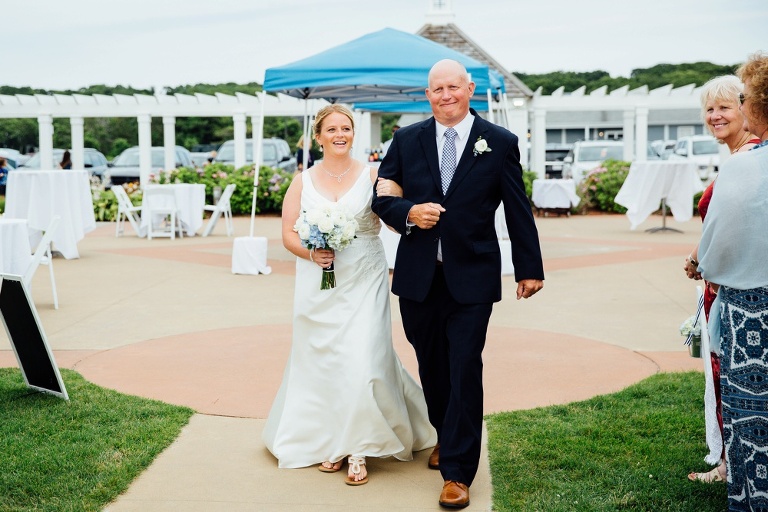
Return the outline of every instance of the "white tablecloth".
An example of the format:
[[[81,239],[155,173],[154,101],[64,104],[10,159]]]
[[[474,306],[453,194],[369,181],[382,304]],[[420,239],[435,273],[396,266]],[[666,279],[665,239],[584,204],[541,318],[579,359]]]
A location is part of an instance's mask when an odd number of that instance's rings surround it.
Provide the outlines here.
[[[618,204],[622,205],[628,209],[626,214],[630,221],[632,230],[636,229],[649,216],[660,208],[661,201],[665,198],[667,206],[671,211],[675,220],[679,222],[685,222],[691,219],[693,215],[693,197],[699,192],[703,191],[704,187],[698,174],[696,164],[689,162],[665,161],[632,162],[627,178],[614,200]]]
[[[32,254],[27,223],[26,219],[12,219],[0,218],[0,273],[7,274],[23,275],[26,271],[32,259]]]
[[[514,269],[511,258],[511,249],[509,240],[505,239],[508,235],[506,229],[506,223],[503,216],[503,206],[501,206],[497,213],[496,218],[502,262],[502,275],[510,275],[514,273]],[[379,235],[383,244],[389,269],[394,269],[397,250],[401,235],[391,230],[382,222]],[[500,227],[499,222],[502,222],[503,232],[503,238],[501,232],[499,232]]]
[[[154,187],[169,187],[173,189],[176,202],[176,206],[180,213],[180,217],[184,230],[186,236],[193,236],[200,229],[203,223],[203,214],[205,203],[205,185],[201,184],[166,184],[160,185],[146,185],[145,190]],[[145,195],[145,197],[142,202],[142,211],[141,226],[145,232],[149,228],[151,217],[144,212],[152,206],[150,198]]]
[[[59,215],[62,219],[52,238],[53,248],[61,253],[66,259],[79,258],[77,243],[84,238],[85,234],[95,229],[96,225],[95,221],[89,175],[86,170],[16,170],[8,174],[5,218],[27,219],[29,229],[41,232],[46,229],[54,215]]]
[[[271,274],[271,268],[267,264],[268,240],[266,237],[237,237],[234,241],[232,259],[232,274],[239,274],[254,275],[263,274]]]
[[[578,206],[580,199],[576,192],[574,179],[537,179],[533,181],[532,194],[532,201],[537,208],[569,208]]]

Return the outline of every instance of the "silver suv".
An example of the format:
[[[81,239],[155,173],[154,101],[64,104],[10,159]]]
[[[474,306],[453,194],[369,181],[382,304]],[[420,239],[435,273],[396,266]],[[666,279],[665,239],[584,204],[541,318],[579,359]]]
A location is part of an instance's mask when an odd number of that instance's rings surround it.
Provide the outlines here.
[[[108,163],[106,158],[102,153],[95,149],[91,148],[84,148],[84,167],[94,176],[101,178],[103,174],[108,168]],[[41,160],[40,153],[37,153],[23,164],[19,165],[20,168],[29,170],[45,168],[46,169],[57,169],[59,164],[63,157],[65,149],[54,148],[52,154],[52,160],[50,166],[41,166]]]
[[[622,141],[604,140],[598,140],[596,141],[577,141],[564,159],[563,174],[563,178],[573,179],[576,184],[580,183],[587,174],[593,169],[597,167],[604,161],[609,159],[618,160],[623,160],[623,149],[624,145]]]
[[[295,157],[291,153],[289,144],[285,140],[278,138],[268,138],[262,140],[262,157],[263,165],[281,169],[292,174],[297,168],[297,162]],[[218,162],[233,165],[235,148],[234,140],[228,140],[219,147],[214,162]],[[253,141],[250,139],[246,141],[246,162],[253,162]]]

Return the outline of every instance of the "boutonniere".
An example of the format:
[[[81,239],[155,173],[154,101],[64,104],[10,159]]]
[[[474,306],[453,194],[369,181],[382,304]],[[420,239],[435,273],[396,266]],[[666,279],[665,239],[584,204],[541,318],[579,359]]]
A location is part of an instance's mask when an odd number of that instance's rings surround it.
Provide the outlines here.
[[[478,156],[478,154],[482,154],[487,152],[491,152],[492,150],[488,145],[486,140],[479,136],[477,140],[474,145],[473,152],[474,157]]]

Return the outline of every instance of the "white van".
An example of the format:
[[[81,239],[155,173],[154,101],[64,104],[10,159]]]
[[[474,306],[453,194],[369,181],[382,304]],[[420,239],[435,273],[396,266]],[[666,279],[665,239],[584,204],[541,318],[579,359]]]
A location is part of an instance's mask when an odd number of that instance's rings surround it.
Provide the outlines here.
[[[693,136],[681,137],[677,142],[673,151],[669,157],[669,161],[680,160],[692,160],[697,164],[699,176],[703,182],[708,183],[712,181],[716,176],[718,171],[720,159],[720,145],[717,139],[710,135],[695,135]]]
[[[593,169],[599,166],[603,161],[611,159],[616,160],[623,160],[624,145],[622,141],[606,140],[598,140],[596,141],[577,141],[564,159],[563,174],[563,178],[568,179],[573,179],[576,184],[580,183],[587,174]]]

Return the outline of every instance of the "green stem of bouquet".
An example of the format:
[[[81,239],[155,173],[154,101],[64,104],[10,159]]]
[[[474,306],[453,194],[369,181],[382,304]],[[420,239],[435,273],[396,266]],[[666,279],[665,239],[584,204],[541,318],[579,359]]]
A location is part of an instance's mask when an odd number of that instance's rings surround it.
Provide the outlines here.
[[[322,273],[321,286],[321,290],[326,290],[331,289],[336,287],[336,282],[333,262],[328,268],[323,269]]]

